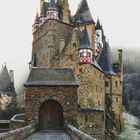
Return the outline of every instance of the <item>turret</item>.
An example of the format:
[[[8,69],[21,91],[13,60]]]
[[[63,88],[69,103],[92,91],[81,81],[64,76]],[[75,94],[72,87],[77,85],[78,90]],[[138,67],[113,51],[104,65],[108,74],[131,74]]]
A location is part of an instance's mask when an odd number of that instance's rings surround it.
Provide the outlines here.
[[[80,19],[82,23],[83,24],[87,23],[91,23],[94,24],[95,22],[93,20],[90,10],[88,5],[87,0],[81,0],[81,1],[79,5],[76,13],[74,19],[75,19],[75,23],[80,16]]]
[[[63,3],[62,9],[63,13],[63,22],[70,23],[70,13],[68,0],[64,0]]]
[[[39,27],[39,16],[37,11],[34,23],[32,27],[33,27],[33,32],[35,32]]]
[[[55,0],[51,0],[46,14],[46,18],[49,19],[54,19],[58,20],[59,18],[59,16],[58,9],[56,5]]]
[[[118,65],[119,63],[118,70],[118,74],[120,75],[120,79],[122,83],[123,81],[123,59],[122,50],[118,50]]]
[[[97,58],[100,54],[102,50],[103,46],[103,39],[102,41],[103,36],[103,32],[102,27],[98,18],[97,23],[95,29],[95,35],[96,33],[95,40],[95,55]]]
[[[46,19],[46,15],[45,4],[44,0],[41,0],[40,3],[40,16],[39,20],[40,22],[40,26],[44,24],[42,23],[44,23]]]
[[[81,45],[79,49],[79,64],[92,64],[93,51],[90,46],[89,38],[86,26],[85,25],[85,29],[83,31],[83,37],[82,37],[80,45]]]
[[[80,28],[81,23],[80,16],[79,16],[76,22],[76,27],[79,28]]]

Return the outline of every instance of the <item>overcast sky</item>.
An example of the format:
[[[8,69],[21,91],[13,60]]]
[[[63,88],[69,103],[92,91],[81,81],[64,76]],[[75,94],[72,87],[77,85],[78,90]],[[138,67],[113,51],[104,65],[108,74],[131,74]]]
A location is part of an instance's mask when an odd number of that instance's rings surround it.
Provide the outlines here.
[[[4,64],[6,61],[8,69],[15,69],[15,85],[19,85],[25,76],[25,74],[28,69],[28,63],[31,57],[32,39],[32,28],[31,28],[37,9],[39,12],[39,6],[40,0],[1,0],[0,5],[0,65]],[[124,47],[133,48],[137,47],[139,50],[140,48],[140,0],[87,0],[89,4],[93,18],[96,21],[98,17],[99,17],[103,25],[104,30],[107,37],[112,47],[119,47],[123,49]],[[78,6],[78,3],[82,0],[69,0],[71,12],[75,14],[75,11]]]

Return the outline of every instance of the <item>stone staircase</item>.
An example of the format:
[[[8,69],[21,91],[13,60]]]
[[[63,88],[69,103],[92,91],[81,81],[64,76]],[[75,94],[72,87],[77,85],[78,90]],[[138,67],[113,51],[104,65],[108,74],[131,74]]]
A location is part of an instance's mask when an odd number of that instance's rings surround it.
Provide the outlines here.
[[[51,130],[53,131],[46,131],[48,130],[44,131],[37,132],[25,139],[26,140],[71,140],[68,134],[67,134],[63,131],[55,131]]]

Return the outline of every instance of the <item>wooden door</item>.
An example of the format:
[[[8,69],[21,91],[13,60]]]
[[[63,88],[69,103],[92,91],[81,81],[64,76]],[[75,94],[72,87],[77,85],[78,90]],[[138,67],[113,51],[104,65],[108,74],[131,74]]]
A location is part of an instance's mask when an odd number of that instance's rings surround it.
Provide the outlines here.
[[[59,130],[63,128],[63,110],[61,105],[57,102],[52,100],[49,100],[42,104],[41,108],[40,106],[39,117],[39,125],[41,130]]]

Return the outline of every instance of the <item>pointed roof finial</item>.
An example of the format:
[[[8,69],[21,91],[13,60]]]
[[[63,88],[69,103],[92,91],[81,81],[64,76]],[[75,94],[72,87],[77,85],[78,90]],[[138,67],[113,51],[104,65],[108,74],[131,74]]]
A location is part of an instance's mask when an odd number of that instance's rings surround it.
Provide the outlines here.
[[[39,15],[37,10],[34,23],[39,23]]]
[[[97,23],[95,29],[96,30],[102,30],[102,26],[101,26],[99,18],[97,19]]]

